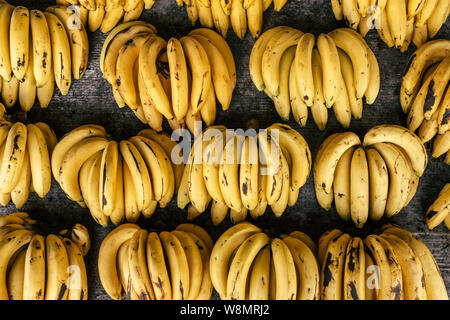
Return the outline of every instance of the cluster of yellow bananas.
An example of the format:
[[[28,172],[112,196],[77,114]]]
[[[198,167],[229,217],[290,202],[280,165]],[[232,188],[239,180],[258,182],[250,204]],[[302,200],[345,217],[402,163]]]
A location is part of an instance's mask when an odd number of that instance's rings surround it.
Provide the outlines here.
[[[42,122],[26,124],[19,122],[13,123],[5,119],[5,108],[0,102],[0,157],[1,161],[0,170],[0,204],[4,206],[8,205],[11,200],[18,209],[22,208],[28,199],[29,192],[36,192],[42,199],[50,191],[51,185],[50,157],[57,140],[54,132],[48,125]]]
[[[443,222],[444,222],[448,230],[450,227],[450,183],[447,183],[442,189],[436,199],[428,209],[425,216],[425,220],[428,227],[431,230]]]
[[[320,130],[324,130],[328,119],[328,108],[332,107],[339,123],[345,128],[349,127],[352,117],[361,119],[363,108],[363,96],[367,104],[372,104],[377,97],[380,87],[380,72],[376,57],[363,38],[356,32],[350,28],[339,28],[327,34],[320,34],[317,38],[312,34],[284,26],[280,26],[268,30],[262,34],[253,47],[251,52],[249,64],[250,74],[253,82],[259,91],[263,91],[273,100],[277,112],[283,120],[288,121],[291,110],[295,121],[305,127],[308,117],[308,107],[310,107],[314,121]]]
[[[83,76],[87,67],[89,52],[89,44],[87,34],[83,25],[79,23],[78,16],[74,10],[63,6],[53,6],[48,8],[43,12],[36,10],[30,10],[22,6],[15,7],[5,2],[0,4],[0,89],[4,104],[8,107],[13,107],[18,100],[22,110],[29,111],[37,98],[42,109],[47,107],[53,96],[55,83],[63,96],[67,94],[71,86],[72,78],[79,79]]]
[[[205,28],[194,29],[186,36],[179,38],[172,38],[168,41],[156,35],[154,27],[142,21],[134,21],[117,26],[109,35],[104,43],[100,59],[100,66],[104,77],[112,86],[114,96],[119,107],[128,105],[142,122],[147,124],[156,131],[161,131],[164,116],[173,130],[181,128],[185,125],[194,133],[196,121],[204,121],[208,127],[214,123],[216,115],[216,96],[223,110],[227,110],[230,105],[232,94],[236,84],[236,70],[233,55],[226,41],[215,31]]]
[[[317,200],[322,208],[329,210],[334,199],[337,212],[342,219],[347,220],[351,219],[357,227],[361,228],[369,218],[373,221],[378,221],[384,214],[388,217],[392,217],[408,204],[416,193],[419,181],[427,165],[427,152],[421,139],[411,131],[401,126],[384,124],[374,127],[367,132],[362,143],[358,135],[352,132],[338,133],[330,135],[321,145],[316,156],[314,166],[314,181]]]
[[[213,241],[207,232],[199,226],[192,224],[181,224],[174,231],[148,232],[135,224],[128,223],[117,227],[107,235],[101,244],[98,259],[98,268],[100,280],[107,294],[114,299],[121,299],[123,292],[128,299],[137,300],[210,300],[213,288],[209,273],[209,259]]]
[[[448,294],[439,269],[432,254],[426,245],[409,231],[394,225],[385,225],[380,235],[371,234],[364,238],[354,237],[337,229],[326,232],[320,237],[318,244],[318,259],[321,266],[320,285],[320,299],[325,300],[448,300]]]
[[[408,114],[407,120],[407,124],[410,130],[414,131],[418,130],[418,135],[424,143],[428,142],[434,137],[432,156],[437,158],[446,153],[445,163],[450,164],[450,91],[448,85],[450,78],[450,40],[438,39],[426,43],[413,53],[408,64],[407,69],[403,77],[400,93],[400,101],[403,112]]]
[[[320,298],[319,286],[320,276],[320,269],[316,257],[317,249],[315,244],[309,236],[299,231],[294,231],[287,235],[272,239],[258,227],[248,222],[242,222],[226,230],[215,243],[211,252],[210,263],[210,272],[212,284],[222,299],[247,300],[316,300]]]
[[[150,10],[155,2],[155,0],[56,0],[56,3],[62,5],[73,8],[79,12],[80,19],[84,26],[89,28],[92,33],[99,29],[104,33],[111,31],[121,21],[126,22],[139,19],[144,9]]]
[[[255,219],[264,214],[268,205],[276,216],[281,216],[288,205],[293,206],[297,201],[300,188],[305,184],[311,169],[311,153],[307,143],[300,133],[285,124],[275,123],[266,129],[254,135],[247,135],[229,131],[223,126],[213,126],[206,129],[196,137],[183,173],[177,193],[177,203],[179,208],[183,209],[188,205],[188,219],[193,219],[206,210],[211,202],[211,218],[214,225],[221,224],[230,210],[230,219],[234,224],[245,220],[248,212]]]
[[[45,236],[35,232],[32,227],[37,223],[25,212],[17,212],[0,217],[0,300],[88,300],[88,289],[87,276],[84,258],[90,248],[90,239],[88,231],[83,225],[78,224],[71,228],[62,231],[58,234],[49,234]]]
[[[169,203],[172,198],[178,182],[181,178],[183,164],[173,166],[170,155],[177,142],[171,140],[169,136],[156,132],[151,129],[145,129],[132,138],[118,142],[110,139],[103,127],[96,125],[82,125],[66,134],[55,146],[51,160],[51,169],[54,177],[68,197],[83,207],[88,207],[92,216],[96,222],[103,226],[107,226],[109,218],[114,225],[120,224],[125,218],[129,222],[136,222],[141,214],[147,218],[153,214],[157,206],[164,207]]]
[[[399,48],[403,52],[407,50],[412,41],[418,49],[425,42],[435,36],[446,21],[450,11],[450,2],[447,0],[384,0],[380,1],[364,0],[331,0],[332,8],[335,16],[337,20],[345,19],[348,26],[360,32],[363,37],[372,29],[376,28],[381,39],[390,47],[394,47]]]
[[[243,39],[248,29],[254,38],[258,38],[263,29],[263,14],[274,2],[274,10],[278,12],[283,8],[288,0],[176,0],[178,6],[186,5],[186,11],[189,19],[194,27],[198,20],[201,26],[209,28],[215,28],[225,38],[231,25],[232,29],[239,39]]]

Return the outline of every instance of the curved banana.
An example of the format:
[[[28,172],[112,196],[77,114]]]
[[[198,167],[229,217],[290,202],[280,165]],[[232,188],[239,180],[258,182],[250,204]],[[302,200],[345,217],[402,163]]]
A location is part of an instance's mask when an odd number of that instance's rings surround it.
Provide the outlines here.
[[[190,282],[189,290],[186,294],[186,300],[194,300],[198,295],[200,291],[203,280],[203,263],[201,253],[193,239],[187,232],[177,230],[171,232],[180,242],[185,252],[188,263]]]
[[[10,269],[8,273],[7,280],[7,287],[9,298],[9,300],[23,300],[24,271],[25,263],[25,258],[26,252],[25,250],[21,250],[14,259],[11,259],[10,264]]]
[[[100,169],[102,158],[102,151],[98,151],[85,162],[82,167],[79,174],[80,178],[80,182],[84,179],[86,179],[84,183],[87,187],[84,187],[82,182],[80,185],[81,190],[85,189],[87,191],[82,194],[87,198],[83,198],[84,202],[89,209],[92,216],[97,223],[105,227],[107,226],[108,222],[108,218],[101,209],[100,205],[101,201],[101,197],[99,193],[100,177]],[[86,173],[82,172],[82,170],[86,170]]]
[[[230,15],[230,19],[231,25],[235,34],[236,34],[239,39],[244,39],[247,29],[247,12],[245,7],[244,6],[244,0],[238,0],[234,1],[231,1]]]
[[[435,118],[436,117],[438,125],[439,129],[439,134],[445,134],[450,128],[450,119],[447,115],[450,111],[450,90],[447,89],[446,93],[441,102],[441,104],[438,110],[435,114],[433,114],[432,118],[429,120],[432,120],[434,116]],[[437,115],[436,116],[435,115],[437,112]]]
[[[30,184],[32,179],[32,175],[30,167],[30,160],[29,153],[26,149],[24,157],[23,164],[18,182],[10,194],[11,195],[11,199],[14,204],[18,209],[23,207],[27,201],[30,192],[31,186]]]
[[[385,11],[386,9],[386,14],[388,22],[389,28],[391,32],[395,47],[397,48],[401,48],[403,44],[406,37],[407,17],[407,4],[405,0],[401,0],[397,1],[387,1]]]
[[[42,198],[48,193],[51,187],[51,168],[49,151],[45,137],[41,130],[36,125],[28,124],[27,127],[27,148],[30,159],[34,159],[30,163],[31,172],[33,187],[34,191]]]
[[[69,259],[67,251],[62,240],[57,235],[51,234],[45,238],[46,260],[46,267],[47,272],[45,292],[45,300],[67,300],[69,289],[68,287],[69,283]]]
[[[304,34],[300,31],[292,28],[285,28],[281,33],[277,33],[277,37],[272,37],[268,42],[262,57],[262,77],[265,87],[272,96],[278,96],[279,92],[280,76],[280,61],[285,51],[290,47],[295,46],[300,38]]]
[[[275,300],[295,300],[297,297],[297,282],[296,267],[291,252],[289,248],[284,241],[278,238],[276,238],[271,241],[271,248],[273,260],[273,265],[276,282]]]
[[[362,239],[358,237],[353,237],[350,241],[345,252],[345,262],[343,274],[343,291],[342,295],[345,300],[365,300],[366,281],[365,277],[366,269],[364,247]]]
[[[225,298],[235,300],[244,300],[246,296],[246,286],[250,268],[256,256],[261,249],[269,243],[269,238],[265,233],[259,232],[247,238],[238,248],[231,262],[228,273],[227,280],[227,294]]]
[[[262,59],[267,46],[270,40],[274,38],[276,34],[288,28],[284,26],[279,26],[270,29],[261,34],[261,35],[256,41],[252,48],[249,60],[249,68],[250,74],[252,81],[256,87],[259,91],[263,91],[265,88],[265,84],[262,73]]]
[[[230,21],[229,17],[223,10],[221,5],[220,0],[211,0],[210,3],[210,7],[215,29],[218,30],[221,35],[225,38],[227,34],[229,27]]]
[[[268,300],[269,296],[269,286],[270,268],[271,252],[269,246],[266,246],[260,250],[254,259],[253,264],[250,269],[248,277],[250,277],[248,284],[248,300]]]
[[[39,102],[40,107],[43,108],[47,108],[53,96],[54,92],[55,84],[55,80],[53,71],[53,67],[54,66],[50,65],[49,70],[50,78],[47,82],[47,83],[42,86],[44,87],[37,87],[36,90],[36,95]]]
[[[362,117],[363,105],[362,99],[356,98],[356,89],[354,84],[353,71],[353,67],[348,55],[339,49],[338,51],[344,84],[350,106],[351,114],[354,118],[359,119]]]
[[[38,10],[30,10],[30,27],[33,52],[33,69],[37,87],[43,87],[51,78],[52,51],[49,27],[48,26],[44,13]]]
[[[427,26],[428,36],[430,39],[435,37],[438,32],[447,19],[449,12],[450,8],[450,4],[445,2],[446,1],[438,1],[433,11],[427,20]]]
[[[0,75],[3,79],[4,82],[10,81],[13,75],[10,55],[9,32],[11,17],[13,11],[15,7],[6,3],[5,3],[0,6]]]
[[[420,177],[423,173],[427,165],[427,153],[422,142],[418,136],[406,128],[396,125],[379,125],[370,129],[365,135],[363,141],[365,146],[369,146],[379,142],[389,142],[397,145],[403,149],[408,157],[411,161],[415,172]]]
[[[84,260],[83,255],[78,245],[71,240],[67,238],[63,238],[62,241],[64,245],[67,252],[69,265],[67,272],[69,275],[67,282],[68,292],[67,300],[88,300],[88,282],[85,263]]]
[[[322,89],[323,91],[323,96],[327,107],[330,108],[333,106],[339,93],[337,84],[339,83],[339,78],[341,74],[340,67],[339,57],[335,41],[328,35],[323,33],[318,36],[317,41],[317,47],[321,60],[321,65],[323,81]],[[316,93],[318,90],[315,82]]]
[[[189,223],[184,223],[177,226],[176,230],[184,231],[190,233],[188,234],[193,234],[199,238],[203,242],[206,247],[208,252],[212,251],[213,245],[213,241],[210,235],[203,228],[198,225]]]
[[[327,106],[325,101],[323,85],[324,85],[323,79],[321,58],[318,50],[315,48],[313,51],[312,61],[313,71],[313,76],[315,92],[315,96],[313,104],[311,107],[311,113],[314,121],[319,130],[324,130],[327,123],[328,117],[328,113]],[[307,109],[306,112],[307,115]]]
[[[100,280],[104,289],[112,298],[117,300],[121,298],[122,286],[120,282],[116,267],[117,263],[116,261],[117,253],[121,245],[131,238],[140,228],[134,224],[127,223],[119,226],[109,233],[102,242],[99,250],[98,259],[98,269]]]
[[[257,39],[260,35],[263,29],[263,16],[264,6],[263,1],[265,0],[256,0],[246,9],[248,25],[248,28],[254,39]]]
[[[361,16],[358,10],[357,4],[356,0],[342,0],[342,13],[345,20],[348,26],[355,30],[357,29],[360,22]]]
[[[429,41],[416,50],[410,59],[407,65],[403,76],[403,80],[402,84],[406,93],[408,94],[412,94],[414,90],[416,83],[420,81],[421,76],[427,67],[437,62],[442,60],[450,54],[450,40],[438,39],[440,40],[435,40]]]
[[[276,217],[280,217],[284,212],[288,205],[289,199],[289,194],[291,189],[290,184],[290,172],[288,162],[284,154],[280,149],[281,163],[281,167],[280,171],[281,175],[281,184],[282,182],[281,192],[279,197],[272,205],[271,203],[271,208]]]
[[[318,262],[313,252],[305,243],[292,235],[290,235],[282,239],[286,244],[290,250],[296,267],[297,275],[297,283],[298,287],[296,300],[314,300],[319,299],[320,273]]]
[[[10,58],[13,74],[19,81],[23,80],[29,63],[29,24],[30,20],[28,7],[20,6],[16,6],[12,12],[10,20],[9,35],[10,41],[9,45],[10,51]]]
[[[87,256],[86,255],[89,251],[91,246],[91,242],[88,230],[84,225],[77,223],[72,228],[61,231],[60,234],[71,239],[74,243],[78,245],[78,246],[82,252],[83,256]]]
[[[333,184],[334,199],[336,210],[340,218],[346,221],[350,219],[351,197],[351,186],[350,182],[351,170],[351,163],[353,155],[355,148],[352,147],[345,151],[339,160],[336,167]]]
[[[357,37],[350,33],[343,31],[343,28],[339,28],[332,31],[328,34],[334,41],[337,47],[346,52],[352,62],[354,74],[354,79],[356,91],[356,97],[361,98],[363,97],[368,87],[370,76],[370,65],[366,48]]]
[[[436,199],[427,210],[425,217],[425,221],[429,229],[431,230],[444,221],[448,214],[450,208],[449,201],[450,197],[450,193],[447,184],[441,191]]]
[[[214,43],[204,36],[194,34],[189,36],[197,40],[204,49],[208,57],[208,60],[210,64],[212,84],[214,85],[214,89],[218,100],[221,105],[223,111],[229,108],[231,101],[233,89],[234,89],[232,77],[229,73],[229,70],[227,66],[227,62],[218,47],[215,46]]]
[[[119,145],[121,153],[131,176],[134,185],[138,209],[142,211],[150,206],[152,202],[153,198],[153,192],[150,174],[144,159],[136,147],[131,142],[126,140],[122,140]],[[127,192],[125,187],[125,193]]]
[[[139,53],[143,50],[145,44],[150,39],[147,33],[142,35],[134,37],[121,47],[118,54],[116,62],[116,67],[115,82],[117,86],[117,89],[124,102],[133,110],[137,110],[140,105],[137,78],[137,73],[135,69],[135,65],[139,66],[139,70],[141,70],[141,62],[139,57],[144,56]]]
[[[242,145],[244,141],[244,137],[240,135],[236,135],[227,142],[224,148],[221,161],[219,168],[219,175],[220,189],[225,202],[232,210],[239,211],[241,210],[242,204],[239,180],[239,161],[241,157],[242,149]]]
[[[138,204],[136,190],[134,183],[133,177],[128,166],[124,160],[123,163],[123,169],[124,191],[124,197],[125,217],[128,222],[136,222],[139,218],[141,213],[139,207],[138,209]]]
[[[185,55],[180,41],[175,38],[171,38],[167,44],[167,52],[170,74],[172,98],[171,96],[173,113],[178,121],[182,120],[185,116],[187,112],[189,101],[189,89],[187,72],[188,72]]]
[[[107,146],[108,142],[104,137],[91,137],[81,141],[76,144],[68,151],[64,157],[59,170],[59,183],[62,188],[70,199],[77,202],[81,202],[83,198],[79,187],[78,178],[79,171],[83,163],[91,156],[97,152],[104,149]]]
[[[71,85],[72,73],[72,60],[70,44],[68,36],[63,24],[59,18],[54,14],[50,12],[44,12],[49,28],[51,41],[53,62],[53,69],[55,82],[62,95],[67,95]],[[54,57],[59,57],[58,59]]]
[[[326,300],[339,300],[342,298],[343,276],[343,272],[345,265],[345,255],[346,249],[351,238],[347,233],[344,233],[330,241],[325,252],[324,260],[321,268],[320,287],[321,299]]]
[[[365,151],[362,147],[358,147],[353,154],[350,167],[350,213],[352,220],[358,228],[362,228],[368,218],[369,212],[369,173],[367,160]]]
[[[171,278],[172,290],[172,300],[183,300],[187,299],[187,295],[190,289],[190,284],[191,282],[189,270],[189,266],[187,258],[183,248],[178,238],[169,232],[161,232],[159,235],[163,245],[165,253],[168,259]]]
[[[63,6],[51,6],[46,9],[47,12],[54,13],[63,23],[66,29],[67,34],[70,40],[72,69],[73,79],[79,80],[84,74],[87,68],[89,53],[89,42],[86,30],[76,13],[76,9]]]
[[[322,189],[328,194],[332,193],[332,181],[333,183],[335,169],[339,159],[346,150],[353,146],[360,144],[361,142],[358,136],[354,133],[350,132],[346,132],[338,135],[333,139],[332,143],[326,146],[321,153],[320,159],[316,157],[316,163],[314,171],[314,174],[316,189]]]
[[[367,160],[369,169],[369,216],[371,220],[376,222],[381,219],[385,211],[387,201],[388,197],[389,187],[389,179],[388,170],[385,161],[377,150],[371,148],[366,151]]]
[[[148,232],[144,229],[140,229],[131,237],[128,249],[128,257],[130,272],[130,277],[131,285],[136,292],[139,300],[155,300],[155,295],[148,271],[146,259],[146,248]]]
[[[425,24],[433,12],[439,0],[426,0],[421,9],[417,14],[416,19],[416,25],[419,26]]]
[[[27,140],[27,128],[22,122],[16,122],[11,127],[8,133],[5,143],[5,148],[3,154],[3,159],[0,168],[0,180],[1,184],[0,191],[4,193],[10,192],[16,185],[20,175],[23,164]]]
[[[257,141],[255,137],[248,136],[250,137],[246,137],[242,145],[241,155],[239,163],[239,182],[242,205],[249,210],[255,209],[258,203],[258,190],[259,168],[259,161],[257,145]]]
[[[290,66],[288,82],[289,82],[288,88],[290,108],[292,112],[293,116],[295,120],[300,126],[305,127],[308,117],[308,109],[297,89],[297,85],[296,80],[297,78],[295,65],[295,61],[293,61]]]
[[[156,300],[170,300],[172,297],[172,289],[169,275],[168,270],[166,265],[164,253],[160,238],[156,232],[151,232],[148,234],[146,247],[148,270],[152,283],[155,296]]]
[[[14,75],[11,78],[9,82],[5,80],[2,81],[2,89],[1,93],[2,95],[2,99],[6,107],[10,108],[14,106],[16,103],[19,97],[19,92],[20,82]]]
[[[210,259],[210,273],[212,282],[215,289],[223,299],[227,297],[227,285],[229,262],[234,250],[238,248],[248,237],[261,231],[259,228],[248,222],[242,222],[230,228],[221,235],[214,245],[211,252]]]
[[[388,242],[392,246],[401,267],[403,282],[405,300],[426,300],[427,298],[425,284],[422,280],[424,275],[420,261],[413,251],[408,245],[407,243],[397,236],[387,233],[379,235]]]
[[[265,90],[267,95],[273,100],[276,110],[278,114],[283,120],[288,121],[291,109],[291,105],[289,88],[290,84],[290,70],[292,66],[295,54],[295,47],[289,47],[283,54],[280,61],[280,68],[279,66],[280,73],[279,94],[276,96],[271,96],[269,92]]]
[[[119,147],[117,142],[112,140],[108,142],[102,153],[102,157],[100,166],[99,189],[98,193],[99,195],[99,202],[98,206],[105,215],[110,216],[114,208],[115,204],[116,188],[120,181],[117,181],[118,160],[119,156]]]
[[[350,125],[352,115],[351,110],[351,106],[349,101],[349,97],[347,93],[346,86],[341,72],[339,76],[338,89],[338,95],[335,102],[333,106],[333,110],[335,114],[337,120],[343,128],[348,128]]]
[[[389,171],[389,189],[385,212],[389,218],[399,212],[404,206],[408,197],[409,191],[410,178],[411,174],[407,164],[408,159],[406,159],[402,152],[393,145],[388,143],[378,143],[372,146],[378,151],[385,161],[386,164]]]
[[[427,294],[427,299],[432,300],[448,300],[448,295],[438,266],[432,254],[426,245],[419,239],[411,233],[404,229],[396,227],[389,227],[383,232],[396,235],[406,242],[420,260],[424,274],[425,286]]]

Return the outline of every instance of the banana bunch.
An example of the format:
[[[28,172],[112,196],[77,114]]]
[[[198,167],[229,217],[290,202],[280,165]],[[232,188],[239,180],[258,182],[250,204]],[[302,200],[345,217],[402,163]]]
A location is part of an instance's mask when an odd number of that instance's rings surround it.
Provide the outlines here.
[[[347,25],[360,33],[364,37],[372,29],[376,29],[381,39],[390,47],[395,47],[399,49],[403,52],[407,50],[412,41],[418,48],[429,39],[434,37],[445,23],[450,12],[450,2],[447,0],[386,0],[380,1],[358,0],[331,0],[333,12],[337,20],[344,19]]]
[[[139,19],[144,9],[149,11],[157,0],[56,0],[56,3],[62,5],[73,8],[78,11],[82,24],[92,32],[94,32],[99,29],[104,33],[111,31],[114,27],[122,21],[127,22]]]
[[[48,8],[43,12],[34,9],[30,10],[22,6],[15,7],[5,2],[0,2],[0,89],[4,104],[8,107],[13,107],[18,101],[22,110],[27,112],[31,109],[37,99],[41,108],[46,108],[53,97],[55,86],[59,89],[62,95],[67,95],[71,85],[72,77],[77,80],[83,76],[87,68],[89,52],[89,43],[85,28],[79,21],[79,15],[74,8],[62,6],[53,6]]]
[[[231,25],[232,29],[239,39],[244,39],[248,28],[254,38],[258,38],[263,29],[263,14],[274,2],[274,9],[277,13],[283,8],[288,0],[195,0],[176,0],[177,5],[181,7],[185,5],[188,18],[194,27],[198,20],[201,26],[209,28],[215,28],[225,38]]]
[[[163,117],[167,119],[171,128],[175,130],[187,126],[192,133],[200,131],[202,119],[208,127],[214,123],[216,115],[216,97],[223,111],[229,108],[236,83],[236,69],[233,55],[226,41],[217,33],[211,29],[201,28],[193,30],[186,36],[166,40],[158,36],[154,27],[142,21],[134,21],[119,25],[111,31],[104,43],[100,58],[100,68],[104,77],[111,85],[115,99],[119,107],[129,106],[139,120],[158,132],[162,130]]]
[[[316,300],[320,298],[319,286],[320,280],[320,268],[316,257],[317,251],[316,245],[309,236],[302,232],[295,231],[277,238],[271,238],[260,228],[248,222],[241,222],[226,230],[215,243],[210,256],[209,266],[212,284],[222,300]]]
[[[280,26],[265,31],[255,43],[252,49],[249,62],[249,68],[252,81],[259,91],[263,91],[273,100],[277,113],[284,121],[288,121],[292,110],[295,121],[302,126],[306,126],[309,106],[315,123],[320,130],[324,130],[328,119],[328,108],[333,108],[337,120],[345,128],[349,127],[352,116],[357,119],[362,117],[364,96],[366,104],[373,104],[378,94],[380,87],[380,72],[376,57],[363,38],[356,32],[350,28],[341,28],[334,30],[327,34],[320,34],[317,38],[313,35],[287,26]]]
[[[51,181],[50,158],[54,147],[57,141],[55,134],[48,124],[41,122],[25,124],[21,122],[11,122],[5,119],[9,117],[5,112],[5,107],[0,103],[0,148],[0,157],[1,161],[0,168],[0,204],[5,207],[12,201],[18,210],[27,202],[30,192],[36,192],[41,199],[46,196],[51,187]]]
[[[437,158],[446,153],[445,163],[450,164],[450,115],[450,92],[448,85],[450,78],[450,40],[440,39],[427,42],[420,47],[411,57],[404,74],[400,91],[400,102],[403,112],[408,114],[407,121],[407,125],[410,130],[417,133],[424,143],[428,142],[434,137],[432,152],[432,157]]]
[[[243,134],[229,130],[223,126],[213,126],[206,129],[196,137],[186,163],[177,194],[177,206],[182,209],[188,206],[188,219],[192,220],[205,211],[211,202],[211,218],[214,225],[220,224],[226,217],[229,211],[231,223],[237,223],[246,219],[248,213],[255,219],[264,214],[269,205],[274,213],[279,218],[288,206],[293,206],[297,201],[300,189],[306,182],[311,169],[311,153],[308,145],[300,133],[285,124],[275,123],[266,129],[254,134]]]
[[[193,224],[181,224],[174,231],[149,232],[135,224],[126,223],[111,231],[101,243],[98,259],[98,269],[100,280],[105,291],[112,298],[117,300],[122,299],[123,293],[127,299],[136,300],[209,300],[213,289],[209,272],[209,259],[213,244],[212,240],[208,233],[201,227]]]
[[[373,127],[366,134],[362,142],[354,132],[337,133],[331,135],[323,141],[316,155],[314,169],[314,178],[316,197],[321,207],[326,210],[330,209],[334,198],[337,214],[344,220],[351,220],[358,228],[362,228],[368,218],[375,222],[379,220],[385,215],[389,218],[401,211],[410,201],[416,193],[419,181],[427,165],[427,152],[421,139],[411,131],[401,126],[384,124]]]
[[[450,211],[450,183],[447,183],[442,189],[436,199],[428,209],[425,216],[425,220],[428,227],[431,230],[443,222],[444,222],[448,230],[450,227],[450,215],[448,214]]]
[[[363,239],[359,237],[352,237],[338,229],[334,229],[326,232],[320,237],[318,244],[318,260],[320,264],[320,290],[319,295],[321,300],[448,300],[447,291],[439,269],[432,254],[426,245],[418,238],[410,232],[397,226],[388,224],[384,226],[381,234],[371,234]]]
[[[90,246],[90,240],[88,230],[83,225],[77,224],[71,228],[64,230],[63,234],[53,234],[41,235],[35,231],[36,221],[31,219],[26,212],[16,212],[5,216],[0,217],[0,300],[88,300],[88,288],[86,268],[84,258]]]
[[[165,207],[171,200],[177,185],[181,179],[183,164],[176,165],[172,163],[170,156],[177,143],[164,133],[158,133],[150,129],[145,129],[132,138],[118,142],[110,139],[103,127],[96,125],[88,124],[79,127],[66,134],[55,146],[51,159],[51,170],[55,179],[69,198],[83,207],[87,207],[95,221],[105,227],[110,219],[114,225],[119,225],[125,218],[129,222],[136,222],[141,214],[147,218],[151,216],[158,206]]]

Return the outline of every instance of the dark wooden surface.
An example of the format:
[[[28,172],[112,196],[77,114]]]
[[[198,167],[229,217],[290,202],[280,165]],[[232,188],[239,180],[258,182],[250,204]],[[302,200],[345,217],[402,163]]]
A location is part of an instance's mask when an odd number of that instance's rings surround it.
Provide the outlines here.
[[[99,67],[99,54],[106,35],[98,31],[89,34],[90,54],[88,69],[82,79],[74,82],[67,97],[60,96],[58,89],[48,109],[40,109],[36,104],[27,117],[31,122],[44,121],[51,125],[58,137],[82,124],[93,123],[103,125],[115,139],[129,138],[145,127],[134,116],[130,110],[117,108],[113,99],[110,86],[102,77]],[[391,220],[419,236],[431,250],[439,266],[450,293],[450,269],[449,252],[450,234],[443,224],[432,231],[428,231],[423,215],[450,177],[450,167],[444,164],[442,159],[434,159],[430,157],[429,165],[420,181],[417,193],[409,205]],[[75,223],[82,223],[88,227],[92,240],[92,247],[86,259],[89,281],[89,299],[109,299],[100,283],[96,266],[98,251],[101,241],[113,227],[103,228],[95,224],[88,211],[69,200],[54,181],[50,193],[42,200],[32,193],[23,209],[41,221],[46,230],[54,232]],[[405,125],[406,117],[401,110],[399,102],[399,92],[402,71],[409,57],[416,48],[412,45],[406,53],[386,47],[374,29],[365,38],[378,59],[381,72],[381,90],[374,106],[364,106],[363,118],[359,120],[352,119],[350,130],[363,136],[366,131],[377,124],[387,123]],[[219,111],[216,122],[232,128],[243,128],[248,118],[258,119],[261,129],[281,120],[276,113],[271,100],[263,93],[257,91],[251,81],[248,70],[248,60],[254,41],[249,32],[244,40],[239,40],[230,29],[227,40],[233,52],[237,67],[237,83],[230,109],[226,112]],[[340,221],[334,208],[327,212],[320,208],[314,194],[313,177],[311,174],[306,184],[301,190],[299,200],[295,206],[287,209],[283,216],[277,220],[270,211],[254,223],[264,228],[274,236],[295,230],[304,231],[316,241],[324,231],[338,226],[354,235],[364,235],[378,231],[384,220],[378,225],[367,224],[362,230],[357,230],[352,224]],[[288,25],[317,35],[321,32],[328,32],[344,24],[335,20],[329,0],[290,0],[280,13],[275,13],[271,7],[264,15],[264,30],[279,25]],[[166,38],[183,35],[192,28],[184,9],[176,6],[175,0],[157,0],[153,8],[140,18],[156,25],[159,34]],[[300,131],[307,141],[314,157],[321,142],[330,134],[343,131],[331,111],[327,127],[323,133],[317,129],[310,116],[306,128],[300,128],[291,117],[289,124]],[[175,198],[165,209],[159,209],[151,219],[138,221],[141,226],[149,228],[157,226],[171,229],[186,221],[186,212],[178,209]],[[208,211],[194,221],[208,230],[214,239],[231,225],[228,218],[216,228],[212,225]],[[12,4],[44,9],[53,1],[37,1],[13,0]],[[449,20],[436,37],[450,39],[450,24]],[[0,215],[16,211],[14,205],[0,208]]]

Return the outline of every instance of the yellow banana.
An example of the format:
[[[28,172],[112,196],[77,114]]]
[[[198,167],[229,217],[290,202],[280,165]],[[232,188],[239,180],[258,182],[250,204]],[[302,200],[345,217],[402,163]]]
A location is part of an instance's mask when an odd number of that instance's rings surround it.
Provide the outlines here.
[[[63,238],[62,241],[64,245],[67,252],[69,265],[67,272],[69,275],[67,282],[68,292],[67,300],[88,300],[88,282],[85,263],[84,260],[83,255],[79,247],[71,240],[67,238]]]
[[[10,51],[10,56],[12,71],[17,79],[20,81],[24,78],[29,62],[29,25],[30,21],[28,8],[21,6],[16,6],[11,15],[9,34],[10,41],[9,45]]]
[[[335,41],[329,35],[323,34],[319,34],[317,41],[317,45],[318,51],[320,55],[321,61],[321,66],[323,74],[323,96],[327,107],[329,108],[333,106],[339,93],[337,84],[339,83],[340,69],[339,57]],[[316,91],[318,90],[315,81],[315,87]]]
[[[259,37],[263,29],[263,0],[255,0],[252,5],[249,6],[246,10],[247,14],[248,28],[250,32],[255,39]]]
[[[372,221],[377,221],[381,219],[385,211],[387,201],[388,197],[389,187],[389,179],[388,170],[385,161],[377,150],[371,148],[366,151],[367,159],[369,171],[369,216]]]
[[[13,74],[10,55],[9,32],[11,17],[13,11],[15,7],[6,3],[5,3],[0,6],[0,75],[3,79],[3,83],[11,80]]]
[[[52,71],[51,67],[52,61],[52,51],[50,33],[49,28],[44,13],[38,10],[30,10],[30,26],[32,43],[33,53],[33,65],[34,77],[36,81],[36,86],[39,88],[44,86],[49,81],[51,81],[52,75]]]
[[[346,220],[350,220],[351,198],[351,185],[350,181],[351,171],[351,163],[353,155],[355,148],[352,147],[347,150],[340,158],[335,171],[333,185],[335,207],[338,214],[341,219]]]
[[[369,212],[369,172],[366,155],[364,148],[358,147],[353,154],[350,167],[350,214],[353,222],[358,228],[362,228],[368,218]]]
[[[366,281],[365,277],[366,269],[364,247],[362,239],[358,237],[353,237],[350,241],[345,252],[345,260],[343,280],[343,291],[342,295],[344,300],[365,300]]]
[[[69,290],[68,286],[69,276],[69,260],[67,251],[61,239],[52,233],[45,238],[46,258],[46,264],[47,272],[45,292],[45,300],[67,300]]]
[[[148,270],[152,283],[155,296],[156,300],[170,300],[172,297],[172,289],[169,275],[168,270],[166,265],[164,253],[160,238],[156,232],[150,232],[148,235],[146,247]]]

